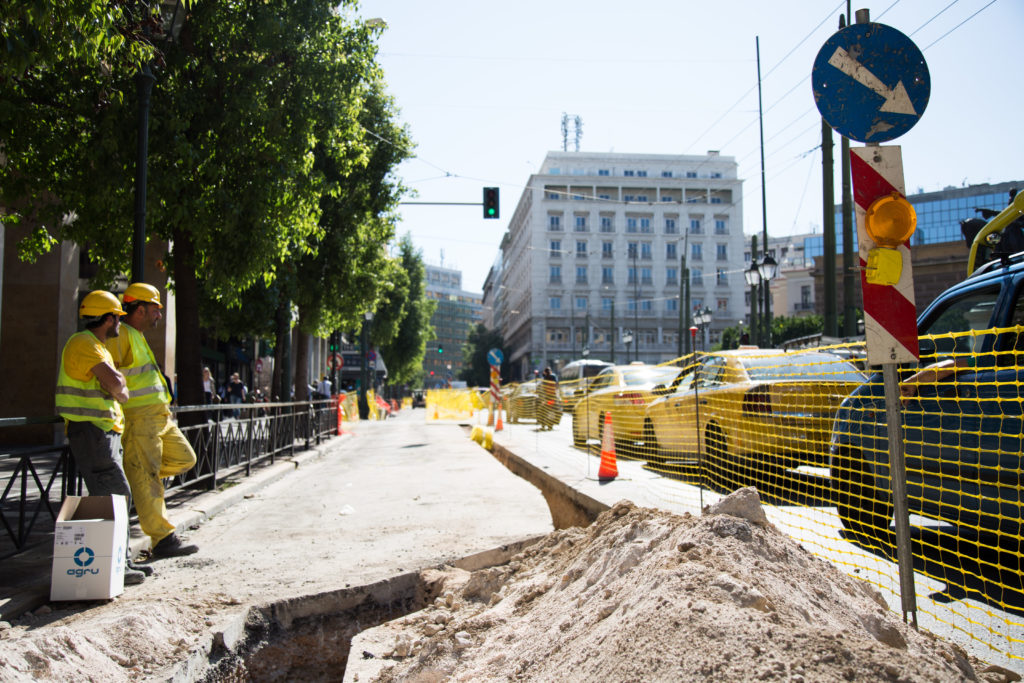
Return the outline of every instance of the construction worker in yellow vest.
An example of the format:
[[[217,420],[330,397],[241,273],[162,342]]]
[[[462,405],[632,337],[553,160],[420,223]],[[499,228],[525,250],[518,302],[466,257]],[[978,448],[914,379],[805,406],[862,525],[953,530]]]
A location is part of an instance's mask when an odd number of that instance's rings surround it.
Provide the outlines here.
[[[122,464],[122,434],[125,422],[121,404],[129,400],[125,377],[117,370],[105,342],[118,336],[120,328],[120,317],[124,312],[117,298],[109,292],[97,290],[85,296],[80,306],[79,317],[85,319],[85,330],[70,336],[62,352],[55,396],[57,412],[63,418],[73,460],[92,496],[123,495],[130,506],[131,493]],[[140,584],[152,568],[139,568],[131,563],[129,549],[124,578],[125,585]]]
[[[192,554],[198,550],[197,546],[183,542],[168,519],[162,479],[189,471],[196,463],[195,452],[171,418],[170,408],[171,392],[143,332],[156,326],[163,315],[158,289],[146,283],[131,283],[123,295],[125,311],[121,336],[107,340],[107,346],[117,367],[125,376],[130,396],[124,406],[126,424],[124,434],[124,470],[133,495],[141,529],[151,538],[151,556],[155,559]]]

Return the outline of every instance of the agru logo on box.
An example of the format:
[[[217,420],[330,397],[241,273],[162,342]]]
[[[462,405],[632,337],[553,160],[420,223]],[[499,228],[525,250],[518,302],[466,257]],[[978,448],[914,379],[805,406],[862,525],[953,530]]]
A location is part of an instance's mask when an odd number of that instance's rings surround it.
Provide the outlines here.
[[[94,559],[94,553],[89,547],[81,547],[75,553],[73,559],[78,568],[69,568],[66,573],[71,576],[81,577],[87,574],[91,574],[95,575],[99,574],[99,570],[95,568],[88,568],[92,563]]]

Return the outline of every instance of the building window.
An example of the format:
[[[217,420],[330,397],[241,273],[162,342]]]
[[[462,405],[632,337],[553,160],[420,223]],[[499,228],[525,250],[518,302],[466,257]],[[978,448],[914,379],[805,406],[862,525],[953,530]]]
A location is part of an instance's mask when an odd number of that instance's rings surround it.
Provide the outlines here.
[[[640,258],[649,260],[652,259],[652,243],[648,242],[642,242],[641,245],[641,249]]]
[[[587,242],[584,240],[576,240],[576,256],[579,258],[585,258],[587,255]]]
[[[652,269],[649,267],[644,267],[640,269],[641,271],[641,284],[647,285],[651,285],[653,283],[652,274]]]
[[[718,268],[716,271],[716,284],[721,286],[728,285],[728,274],[726,270],[722,268]]]
[[[636,200],[636,201],[641,202],[648,202],[648,196],[646,195],[637,195]]]
[[[640,177],[647,177],[648,174],[646,170],[638,170],[637,172],[637,176]]]
[[[559,310],[561,307],[561,297],[555,296],[549,298],[549,308],[552,310]]]
[[[665,178],[669,178],[673,177],[673,175],[672,171],[662,171],[661,173],[661,177]]]
[[[666,300],[666,312],[677,312],[679,307],[678,304],[678,299],[671,298]],[[672,341],[676,341],[674,338]]]
[[[614,232],[614,228],[613,221],[612,217],[606,216],[602,216],[600,226],[601,224],[601,231],[607,233]]]
[[[699,286],[703,286],[703,276],[702,269],[691,269],[690,274],[691,284]]]
[[[722,204],[723,202],[721,197],[716,196],[712,196],[710,199],[710,203],[713,204]]]
[[[635,299],[629,299],[627,303],[627,310],[630,312],[634,312],[637,308]]]
[[[635,196],[634,195],[630,195],[626,194],[628,195],[624,195],[624,201],[629,202],[631,202],[635,200]]]
[[[613,306],[613,299],[610,297],[602,297],[601,302],[601,306],[603,311],[610,311]]]
[[[686,174],[686,178],[697,178],[697,173],[694,171],[687,171]]]
[[[610,241],[602,241],[602,258],[613,258],[613,243]]]
[[[637,269],[634,268],[629,266],[628,271],[627,284],[637,284]]]
[[[624,170],[623,175],[627,177],[632,177],[636,174],[634,170]]]
[[[579,296],[575,298],[576,307],[577,310],[586,310],[587,308],[588,301],[587,297]]]
[[[586,216],[575,216],[575,231],[579,232],[583,232],[587,231],[587,220]]]
[[[667,195],[663,195],[660,199],[661,202],[670,202],[674,201],[672,197]]]
[[[561,229],[561,216],[555,215],[549,215],[549,230],[560,231]]]
[[[715,234],[723,235],[728,233],[726,221],[722,219],[715,219]]]
[[[677,234],[677,226],[676,219],[672,218],[665,218],[665,234]]]
[[[598,171],[598,175],[601,176],[610,176],[610,170],[608,169],[599,169]]]
[[[722,173],[720,172],[714,172],[710,173],[710,178],[713,178],[718,179],[722,178]]]
[[[728,311],[729,307],[729,298],[718,298],[716,301],[716,310],[721,312],[722,311]]]
[[[550,257],[561,257],[561,240],[550,240]]]
[[[652,233],[651,218],[640,218],[640,231],[643,233]]]
[[[549,283],[561,283],[562,279],[561,274],[561,266],[555,265],[549,267]]]
[[[614,271],[613,267],[602,267],[602,284],[614,284]]]
[[[649,312],[653,310],[653,303],[650,299],[640,300],[640,310],[643,312]]]
[[[690,244],[691,248],[691,260],[696,261],[700,261],[703,259],[702,254],[702,245],[699,243]]]
[[[552,342],[560,342],[564,341],[567,336],[564,329],[555,328],[547,330],[547,341]]]
[[[638,223],[636,218],[627,218],[627,233],[636,233],[638,230]]]
[[[559,193],[558,193],[554,191],[548,191],[546,194],[546,198],[550,200],[558,200],[559,198]]]
[[[638,257],[638,243],[634,241],[635,242],[627,242],[627,258],[633,259]]]
[[[702,234],[701,220],[696,218],[690,218],[690,234]]]
[[[666,245],[666,259],[671,260],[675,260],[677,257],[677,244],[674,242],[667,242]]]
[[[576,284],[587,284],[587,270],[588,270],[586,266],[578,266],[576,269]]]
[[[673,284],[678,284],[678,269],[675,267],[666,267],[666,284],[672,285]]]
[[[724,260],[728,260],[727,244],[720,243],[716,245],[716,259],[721,261]]]

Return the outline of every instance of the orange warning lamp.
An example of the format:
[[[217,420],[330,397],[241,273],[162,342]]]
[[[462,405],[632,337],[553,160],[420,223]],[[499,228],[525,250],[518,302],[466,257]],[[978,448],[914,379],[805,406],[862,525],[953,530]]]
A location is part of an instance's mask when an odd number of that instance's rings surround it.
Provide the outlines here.
[[[903,197],[897,191],[873,201],[866,212],[865,221],[865,228],[868,234],[877,245],[888,248],[895,248],[908,240],[915,230],[917,220],[915,208]]]

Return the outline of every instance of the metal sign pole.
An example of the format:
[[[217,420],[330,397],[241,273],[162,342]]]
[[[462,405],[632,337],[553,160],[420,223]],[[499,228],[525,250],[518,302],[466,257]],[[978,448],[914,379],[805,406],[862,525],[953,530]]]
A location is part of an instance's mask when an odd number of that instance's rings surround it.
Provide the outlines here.
[[[916,611],[916,596],[906,484],[906,473],[898,373],[896,363],[883,364],[883,374],[889,454],[890,458],[890,482],[893,500],[902,612],[904,621],[906,621],[908,613],[912,615],[912,624],[915,630],[918,626]]]

